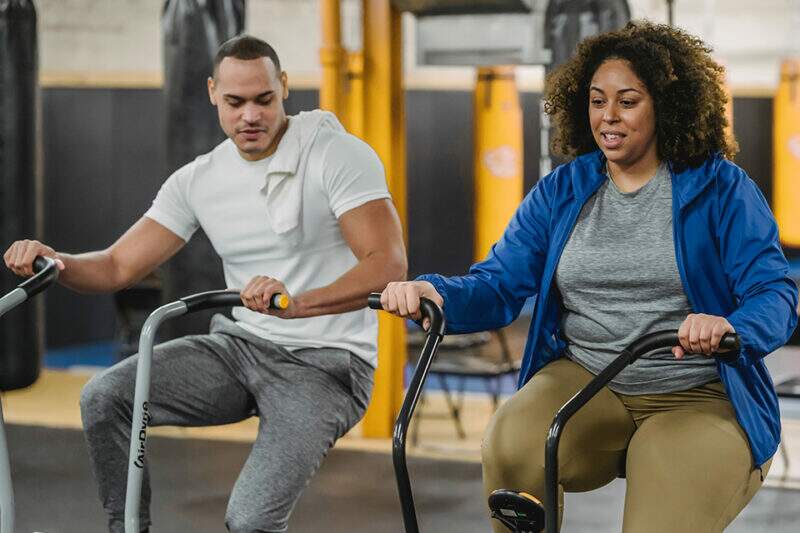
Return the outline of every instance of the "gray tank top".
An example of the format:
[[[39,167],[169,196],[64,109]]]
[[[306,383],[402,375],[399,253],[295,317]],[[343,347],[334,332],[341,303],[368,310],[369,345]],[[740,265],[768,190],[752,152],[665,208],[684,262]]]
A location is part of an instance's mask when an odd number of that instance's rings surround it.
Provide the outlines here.
[[[635,339],[645,334],[666,329],[677,329],[691,311],[677,268],[672,227],[672,195],[671,178],[666,164],[662,164],[653,179],[635,192],[622,193],[609,178],[583,207],[560,259],[556,273],[556,282],[563,304],[562,331],[568,344],[567,356],[594,374],[598,373]],[[719,379],[714,358],[691,354],[678,361],[667,349],[649,353],[621,372],[609,385],[612,390],[624,394],[653,394],[687,390]]]

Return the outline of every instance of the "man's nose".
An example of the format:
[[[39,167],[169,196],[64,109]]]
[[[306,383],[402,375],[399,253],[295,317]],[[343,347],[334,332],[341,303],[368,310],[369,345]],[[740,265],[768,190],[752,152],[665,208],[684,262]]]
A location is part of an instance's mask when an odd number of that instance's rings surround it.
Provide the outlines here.
[[[244,106],[242,118],[245,122],[252,123],[258,122],[260,118],[261,114],[259,107],[253,103],[248,103]]]

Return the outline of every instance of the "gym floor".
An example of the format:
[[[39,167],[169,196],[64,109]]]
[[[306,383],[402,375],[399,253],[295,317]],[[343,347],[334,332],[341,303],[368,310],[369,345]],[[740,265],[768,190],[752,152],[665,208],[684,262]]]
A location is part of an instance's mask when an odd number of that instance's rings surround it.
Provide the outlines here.
[[[91,374],[86,371],[47,370],[34,387],[4,395],[3,408],[6,416],[16,500],[18,530],[55,533],[104,532],[104,518],[92,480],[80,427],[78,400],[80,389]],[[153,478],[153,533],[191,531],[199,533],[222,531],[227,497],[255,434],[255,419],[236,424],[210,428],[155,428],[150,431],[149,459]],[[493,410],[487,395],[468,391],[464,405],[465,440],[457,438],[440,392],[430,392],[417,423],[419,444],[409,450],[409,465],[422,532],[489,532],[482,493],[479,454],[481,433]],[[340,531],[345,532],[403,531],[391,464],[390,440],[362,439],[358,426],[338,443],[300,500],[289,527],[292,532]],[[727,531],[744,533],[796,531],[800,507],[800,400],[785,400],[782,404],[786,451],[792,460],[787,473],[782,455],[776,456],[765,486]],[[604,488],[588,493],[567,495],[564,531],[619,532],[625,483],[619,479]],[[800,348],[785,347],[767,359],[775,379],[800,371],[797,364]],[[515,325],[511,330],[512,351],[519,354],[525,326]]]

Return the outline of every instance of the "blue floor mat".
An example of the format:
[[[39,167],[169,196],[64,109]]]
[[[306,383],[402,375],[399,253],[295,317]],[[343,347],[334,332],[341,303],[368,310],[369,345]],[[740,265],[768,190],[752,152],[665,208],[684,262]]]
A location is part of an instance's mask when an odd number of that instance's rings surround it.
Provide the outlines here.
[[[115,364],[118,360],[118,344],[113,341],[101,341],[97,342],[47,350],[44,357],[44,367],[52,369],[66,369],[76,366],[88,366],[107,367]]]

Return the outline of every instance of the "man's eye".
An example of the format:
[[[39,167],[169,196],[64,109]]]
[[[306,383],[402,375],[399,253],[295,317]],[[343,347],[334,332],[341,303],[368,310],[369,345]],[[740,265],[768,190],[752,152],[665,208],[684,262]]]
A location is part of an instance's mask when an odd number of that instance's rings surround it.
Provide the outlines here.
[[[269,105],[272,101],[272,97],[258,100],[258,103],[261,105]]]
[[[236,101],[228,100],[227,102],[230,106],[235,108],[240,106],[243,103],[240,101]]]

